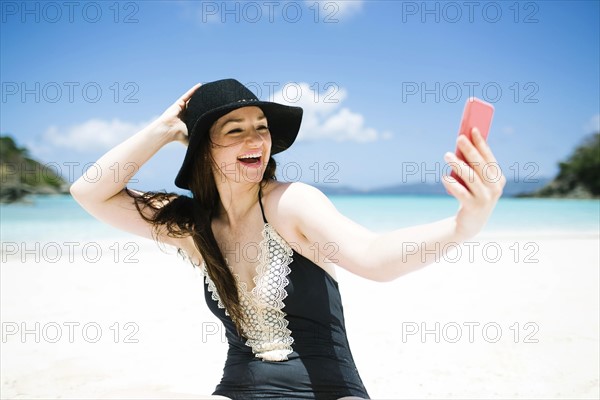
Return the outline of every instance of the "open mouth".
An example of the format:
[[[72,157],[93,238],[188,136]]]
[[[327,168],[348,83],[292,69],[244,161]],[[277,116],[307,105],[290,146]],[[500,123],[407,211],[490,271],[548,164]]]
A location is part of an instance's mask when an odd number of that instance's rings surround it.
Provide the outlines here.
[[[261,163],[261,159],[262,155],[260,154],[251,154],[253,155],[249,155],[238,157],[238,160],[242,165],[254,167],[259,166]]]

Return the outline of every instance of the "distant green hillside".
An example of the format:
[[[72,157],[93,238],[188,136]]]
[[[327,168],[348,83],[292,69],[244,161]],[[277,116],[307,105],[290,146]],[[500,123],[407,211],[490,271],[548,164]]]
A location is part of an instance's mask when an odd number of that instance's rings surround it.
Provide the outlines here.
[[[564,162],[559,163],[560,171],[556,178],[542,188],[532,193],[526,194],[522,194],[516,197],[557,197],[580,198],[600,198],[600,131],[587,137],[581,145],[577,147],[570,157]]]
[[[8,203],[20,200],[29,194],[44,194],[67,193],[69,188],[66,182],[51,169],[45,166],[29,157],[28,150],[22,147],[18,147],[12,137],[8,136],[0,136],[0,202],[4,203]]]

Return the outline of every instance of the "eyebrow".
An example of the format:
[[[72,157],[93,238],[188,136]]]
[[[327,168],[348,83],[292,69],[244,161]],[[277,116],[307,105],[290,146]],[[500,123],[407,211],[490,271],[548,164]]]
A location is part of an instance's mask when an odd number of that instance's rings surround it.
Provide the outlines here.
[[[231,119],[227,119],[222,125],[221,128],[223,128],[228,124],[234,122],[242,122],[245,120],[242,118],[229,118]],[[267,118],[266,117],[264,114],[258,118],[257,117],[257,121],[259,121]]]

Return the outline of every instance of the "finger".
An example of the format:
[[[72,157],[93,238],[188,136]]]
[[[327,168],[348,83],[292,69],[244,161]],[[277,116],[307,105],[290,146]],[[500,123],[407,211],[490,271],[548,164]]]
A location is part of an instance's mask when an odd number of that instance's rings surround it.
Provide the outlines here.
[[[472,197],[472,196],[466,188],[455,179],[449,175],[442,175],[442,182],[446,189],[448,193],[455,197],[459,202],[464,203],[468,202]]]
[[[448,152],[444,155],[444,160],[449,163],[450,166],[459,177],[460,177],[467,187],[465,190],[473,196],[481,196],[482,192],[482,182],[481,178],[466,162],[461,160],[454,153]],[[464,187],[460,182],[457,182],[459,186]]]
[[[193,94],[202,84],[203,83],[198,83],[195,85],[190,89],[183,95],[178,99],[177,103],[181,105],[181,104],[185,105],[190,98],[191,98]]]
[[[497,162],[489,146],[486,141],[481,134],[478,128],[474,127],[472,130],[472,135],[473,142],[475,146],[479,151],[482,156],[486,162],[491,163],[497,163]]]
[[[500,166],[492,152],[489,145],[483,137],[478,129],[475,126],[472,130],[472,135],[473,141],[482,156],[485,160],[482,170],[482,176],[485,183],[490,182],[492,186],[500,184],[500,185],[504,185],[505,179],[502,173]]]
[[[484,179],[484,173],[483,169],[485,166],[486,162],[477,148],[473,144],[472,142],[467,139],[465,135],[460,135],[457,139],[458,148],[459,148],[463,156],[465,161],[471,169],[475,170],[475,175],[482,180]]]

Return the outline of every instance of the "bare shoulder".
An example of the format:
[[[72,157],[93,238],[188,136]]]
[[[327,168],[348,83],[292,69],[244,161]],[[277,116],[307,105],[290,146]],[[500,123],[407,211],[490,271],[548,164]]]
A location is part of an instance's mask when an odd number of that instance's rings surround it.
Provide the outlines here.
[[[290,206],[299,204],[303,204],[305,200],[314,201],[319,198],[326,198],[326,196],[317,188],[308,184],[300,182],[288,182],[270,181],[262,192],[264,197],[269,197],[276,200],[278,204]]]
[[[327,215],[331,211],[330,207],[333,207],[327,197],[318,189],[310,185],[299,182],[286,182],[270,181],[263,190],[263,204],[265,215],[268,221],[279,233],[286,241],[296,243],[302,246],[309,248],[311,244],[304,233],[306,225],[315,225],[314,217],[318,215]]]
[[[291,219],[301,218],[303,214],[308,208],[326,204],[330,204],[328,198],[317,188],[308,184],[300,182],[288,182],[270,181],[263,191],[264,207],[270,211],[271,216],[275,219],[284,218],[288,220]]]
[[[265,204],[267,217],[269,212],[276,228],[288,242],[292,241],[297,243],[302,254],[311,255],[312,261],[329,273],[335,278],[334,265],[338,265],[355,274],[363,277],[370,278],[374,276],[370,267],[370,247],[377,234],[340,213],[331,200],[317,188],[307,184],[296,182],[275,185],[270,194],[269,202]]]

